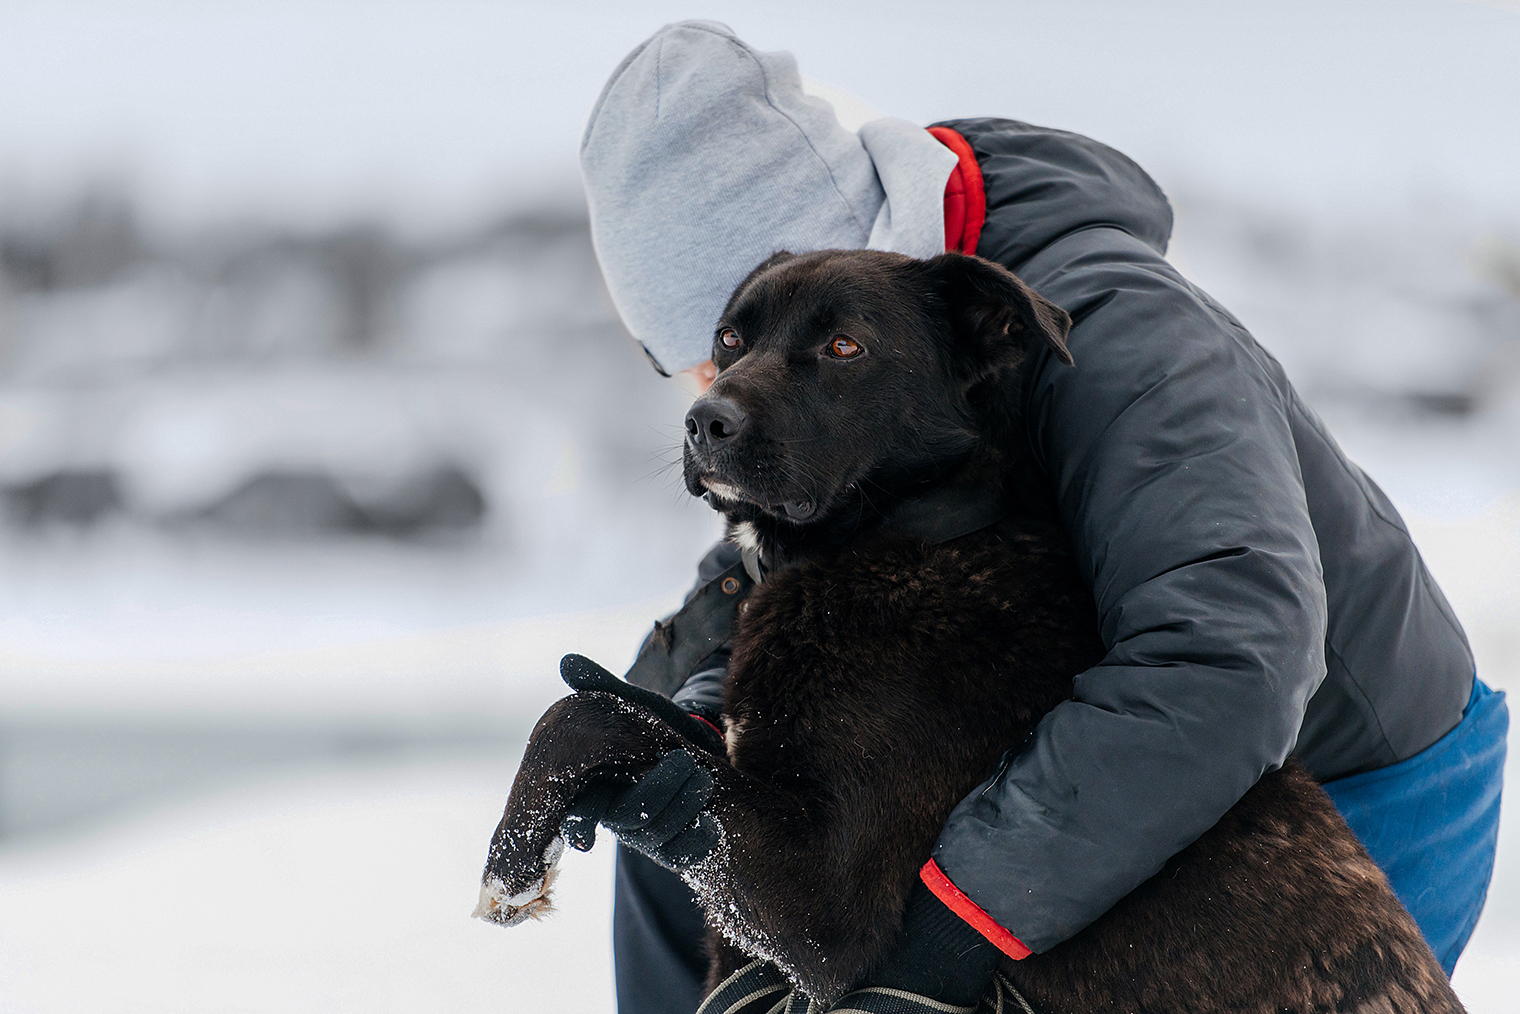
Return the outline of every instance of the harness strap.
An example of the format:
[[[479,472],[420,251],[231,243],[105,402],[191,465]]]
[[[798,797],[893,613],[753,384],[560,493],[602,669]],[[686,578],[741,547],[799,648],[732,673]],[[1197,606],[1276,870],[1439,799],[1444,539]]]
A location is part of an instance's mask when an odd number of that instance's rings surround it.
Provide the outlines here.
[[[789,985],[781,972],[768,962],[756,960],[733,973],[706,998],[698,1009],[697,1014],[768,1014],[785,1008],[791,998]]]
[[[955,1006],[902,990],[880,987],[868,987],[848,994],[830,1009],[830,1014],[975,1014],[979,1006]]]
[[[996,987],[997,1005],[994,1014],[1004,1014],[1004,1005],[1003,1001],[1005,994],[1016,1003],[1021,1014],[1037,1014],[1033,1007],[1004,974],[1000,972],[995,974],[994,983]]]
[[[824,1014],[825,1008],[801,993],[793,991],[782,973],[771,963],[757,959],[731,975],[711,993],[698,1009],[697,1014]],[[827,1010],[828,1014],[990,1014],[1036,1014],[1034,1009],[1006,976],[999,972],[981,1003],[970,1007],[955,1006],[905,991],[884,987],[868,987],[849,993]]]

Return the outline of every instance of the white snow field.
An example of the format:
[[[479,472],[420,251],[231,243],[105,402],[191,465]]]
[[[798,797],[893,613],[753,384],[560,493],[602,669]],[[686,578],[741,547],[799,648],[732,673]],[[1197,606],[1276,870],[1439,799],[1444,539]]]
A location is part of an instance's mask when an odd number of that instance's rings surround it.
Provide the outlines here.
[[[183,805],[60,845],[0,853],[0,1010],[8,1014],[265,1012],[598,1012],[611,1011],[610,923],[611,849],[606,836],[589,856],[569,853],[556,886],[557,909],[549,918],[505,930],[470,919],[485,849],[511,779],[513,764],[501,758],[324,769]],[[1520,965],[1520,851],[1512,834],[1505,839],[1488,912],[1458,970],[1454,983],[1472,1014],[1508,1014]]]
[[[503,804],[521,746],[514,744],[450,759],[393,759],[359,765],[326,763],[259,778],[244,776],[243,785],[82,832],[63,832],[0,852],[0,1012],[7,1014],[250,1011],[600,1012],[610,1010],[610,850],[606,833],[591,856],[569,855],[557,885],[558,909],[550,919],[505,930],[469,919],[487,843]],[[567,644],[611,660],[635,643],[647,617],[671,598],[530,624],[438,632],[407,643],[393,639],[291,657],[331,667],[317,682],[358,689],[375,661],[393,654],[397,670],[378,679],[378,698],[399,709],[417,700],[390,690],[402,670],[438,655],[470,659],[484,673],[508,654],[518,662],[513,703],[531,715],[559,694],[552,661]],[[1520,644],[1513,621],[1520,568],[1520,497],[1512,494],[1460,517],[1431,518],[1410,512],[1411,527],[1472,635],[1485,677],[1496,686],[1520,689]],[[1454,981],[1472,1014],[1509,1014],[1520,969],[1520,832],[1511,806],[1487,910]],[[241,662],[223,662],[230,693],[257,685]],[[318,712],[333,701],[318,694],[302,700]],[[1510,779],[1520,778],[1520,762],[1511,757]]]
[[[612,847],[604,841],[589,856],[574,852],[563,861],[556,896],[561,910],[545,920],[505,930],[471,918],[487,847],[516,764],[503,758],[323,769],[190,803],[60,845],[0,856],[0,1010],[8,1014],[272,1012],[393,1012],[397,1014],[611,1010],[610,905]]]

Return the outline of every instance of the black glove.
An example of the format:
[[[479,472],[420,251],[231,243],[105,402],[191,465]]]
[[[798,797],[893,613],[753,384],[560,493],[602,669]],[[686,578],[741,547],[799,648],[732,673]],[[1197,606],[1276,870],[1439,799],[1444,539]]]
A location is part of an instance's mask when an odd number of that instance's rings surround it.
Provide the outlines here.
[[[596,781],[577,795],[568,808],[562,831],[570,847],[587,852],[594,844],[597,823],[605,824],[625,844],[668,869],[679,872],[701,861],[715,849],[719,837],[717,820],[703,809],[714,788],[713,776],[682,748],[666,754],[632,786],[621,786]]]
[[[1002,955],[998,948],[948,908],[921,881],[914,884],[907,903],[902,935],[895,946],[868,977],[863,986],[897,989],[956,1007],[974,1008],[990,986]]]
[[[577,654],[568,654],[561,659],[560,668],[562,680],[576,692],[602,692],[611,694],[647,709],[695,745],[709,753],[721,755],[727,751],[722,736],[711,722],[697,718],[682,707],[663,695],[637,687],[621,679],[590,659]]]

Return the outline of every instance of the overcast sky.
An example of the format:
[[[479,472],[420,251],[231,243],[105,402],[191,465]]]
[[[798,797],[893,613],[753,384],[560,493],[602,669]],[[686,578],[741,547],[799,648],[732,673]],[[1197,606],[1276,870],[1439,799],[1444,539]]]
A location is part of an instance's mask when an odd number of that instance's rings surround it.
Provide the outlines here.
[[[624,54],[663,22],[697,15],[724,20],[757,47],[791,49],[805,72],[855,92],[884,111],[922,122],[962,115],[1003,115],[1079,130],[1125,149],[1170,188],[1198,186],[1267,202],[1381,211],[1435,198],[1520,220],[1520,8],[1510,0],[1203,2],[894,3],[752,2],[465,3],[105,0],[0,0],[0,199],[13,204],[126,174],[155,217],[184,222],[264,213],[308,222],[379,213],[414,222],[447,222],[575,186],[574,151],[585,115],[606,76]]]

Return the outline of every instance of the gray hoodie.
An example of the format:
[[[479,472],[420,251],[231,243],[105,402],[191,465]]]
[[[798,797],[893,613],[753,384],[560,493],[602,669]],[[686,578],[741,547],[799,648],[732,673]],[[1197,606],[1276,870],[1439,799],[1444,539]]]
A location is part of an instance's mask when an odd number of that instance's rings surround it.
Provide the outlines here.
[[[592,111],[580,149],[595,248],[618,312],[663,374],[678,372],[709,359],[713,328],[729,293],[755,265],[774,252],[866,247],[926,257],[944,252],[943,191],[957,157],[920,127],[899,119],[872,120],[855,133],[842,127],[828,101],[807,95],[791,54],[757,52],[716,22],[690,21],[665,26],[632,52],[613,73]]]

